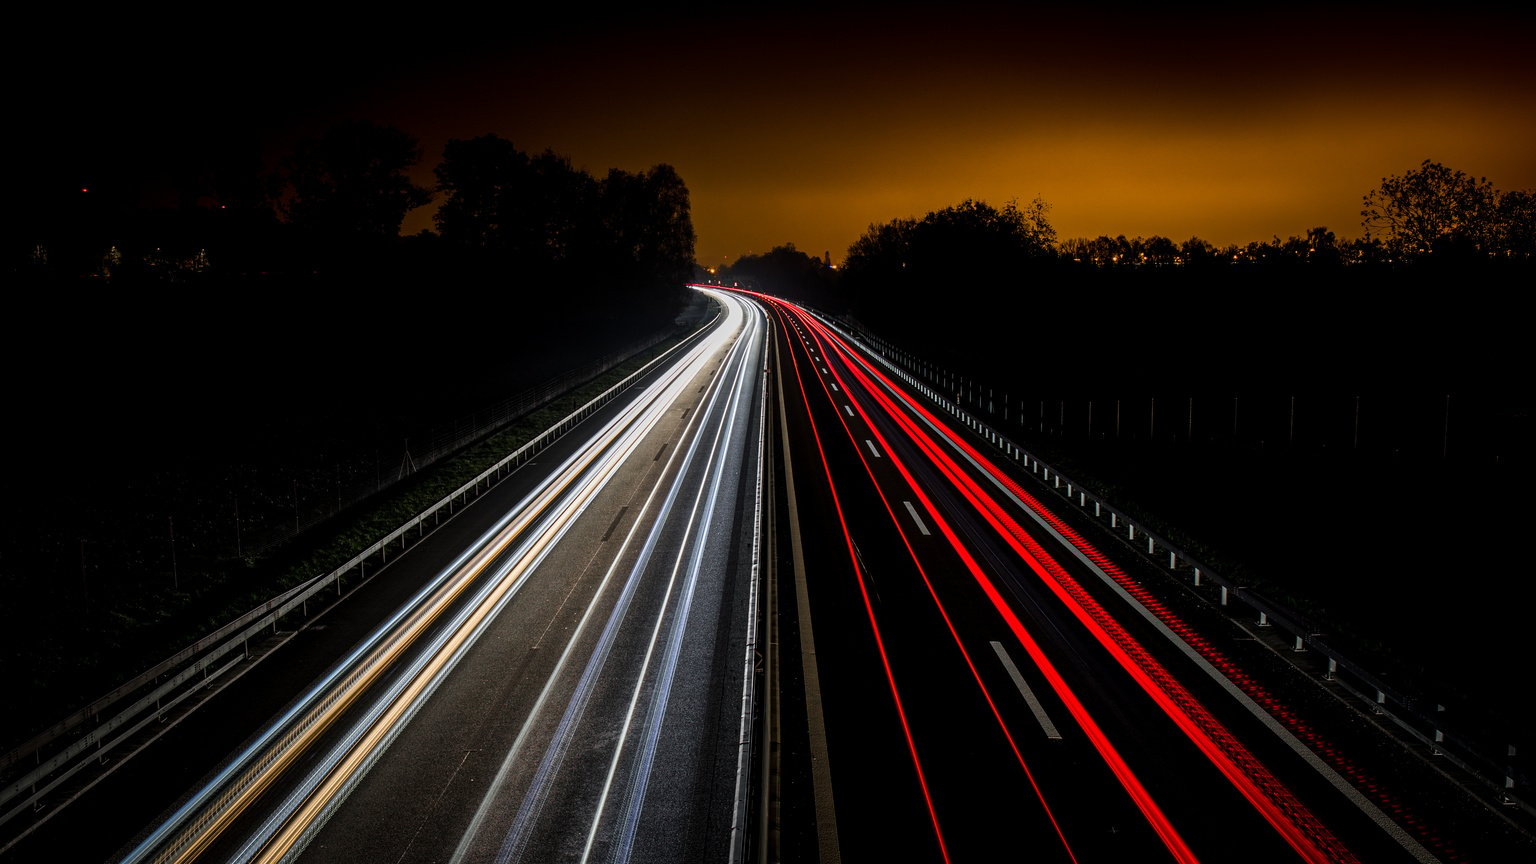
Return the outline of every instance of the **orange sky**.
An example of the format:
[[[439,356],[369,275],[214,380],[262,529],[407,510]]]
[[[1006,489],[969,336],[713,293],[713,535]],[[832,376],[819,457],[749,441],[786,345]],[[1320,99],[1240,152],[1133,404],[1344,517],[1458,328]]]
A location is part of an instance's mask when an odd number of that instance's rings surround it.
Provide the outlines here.
[[[167,82],[206,88],[173,104],[163,96],[151,104],[183,116],[233,91],[275,146],[346,115],[395,125],[419,137],[425,149],[417,180],[428,185],[445,141],[495,132],[529,153],[549,148],[594,175],[671,163],[690,188],[699,261],[710,265],[786,243],[839,260],[869,224],[912,217],[974,197],[996,204],[1043,196],[1060,238],[1161,234],[1181,241],[1195,235],[1219,245],[1290,236],[1322,224],[1344,237],[1359,236],[1360,198],[1385,176],[1411,170],[1426,158],[1489,180],[1500,190],[1536,188],[1536,13],[1487,11],[1478,4],[1272,5],[1254,14],[1144,4],[1138,7],[1093,4],[1071,12],[1042,12],[1024,4],[878,4],[781,4],[762,14],[647,8],[531,21],[521,11],[473,12],[445,7],[429,23],[381,20],[358,32],[341,16],[312,33],[285,29],[193,51],[188,65],[149,50],[138,55],[166,65],[155,86],[108,92],[162,93]],[[430,226],[430,210],[408,217],[407,233]],[[245,90],[224,89],[221,76],[241,77]],[[119,45],[119,31],[103,27],[107,44]]]
[[[444,100],[434,80],[423,80],[411,97],[435,104],[436,119],[416,125],[442,130],[422,140],[431,156],[445,138],[495,131],[527,150],[553,149],[595,174],[669,162],[690,186],[699,261],[717,264],[784,243],[838,260],[869,224],[917,215],[973,197],[995,203],[1044,197],[1061,238],[1103,234],[1197,236],[1219,245],[1290,236],[1324,224],[1342,236],[1359,236],[1360,198],[1386,175],[1404,173],[1428,158],[1492,181],[1498,189],[1536,189],[1536,40],[1530,13],[1505,18],[1483,11],[1462,18],[1401,4],[1380,14],[1277,6],[1267,17],[1193,17],[1162,10],[1155,19],[1056,17],[952,4],[939,13],[888,6],[875,22],[862,13],[807,15],[788,21],[724,19],[623,30],[583,44],[486,62],[482,85]]]

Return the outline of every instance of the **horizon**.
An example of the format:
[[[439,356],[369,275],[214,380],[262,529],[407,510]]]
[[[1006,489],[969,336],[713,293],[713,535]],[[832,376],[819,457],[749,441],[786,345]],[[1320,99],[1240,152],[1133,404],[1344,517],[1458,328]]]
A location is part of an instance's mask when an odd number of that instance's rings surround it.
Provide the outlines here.
[[[1079,16],[981,2],[933,10],[900,3],[879,8],[839,3],[767,13],[667,9],[622,13],[594,22],[491,16],[465,34],[423,46],[410,27],[320,19],[275,47],[240,29],[216,52],[157,55],[140,22],[88,22],[77,32],[43,25],[73,40],[59,51],[85,73],[78,80],[47,76],[18,93],[21,115],[33,117],[21,159],[41,169],[23,178],[114,175],[148,184],[220,149],[259,146],[269,157],[345,118],[399,127],[423,146],[413,180],[428,186],[445,141],[496,133],[527,153],[551,150],[594,176],[671,164],[689,188],[698,262],[709,267],[787,244],[838,263],[869,226],[914,217],[970,199],[994,204],[1043,198],[1059,238],[1195,236],[1220,248],[1327,228],[1343,239],[1361,236],[1360,199],[1382,181],[1431,160],[1509,191],[1536,187],[1536,56],[1523,49],[1536,31],[1534,12],[1463,4],[1452,13],[1412,7],[1301,7],[1284,16],[1107,7]],[[33,81],[48,36],[12,60],[17,81]],[[431,227],[431,207],[407,214],[403,235]]]

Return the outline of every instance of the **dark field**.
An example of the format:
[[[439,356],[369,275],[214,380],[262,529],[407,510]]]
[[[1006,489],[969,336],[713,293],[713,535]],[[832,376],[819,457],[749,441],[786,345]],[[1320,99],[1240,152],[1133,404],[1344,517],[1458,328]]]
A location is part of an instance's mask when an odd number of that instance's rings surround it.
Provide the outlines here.
[[[1526,543],[1536,509],[1527,493],[1534,470],[1530,341],[1519,308],[1530,287],[1496,272],[1319,276],[1299,270],[1295,277],[1222,275],[1201,279],[1153,274],[1100,274],[1005,292],[962,306],[916,304],[858,315],[873,332],[912,353],[915,362],[978,414],[1038,456],[1205,560],[1217,572],[1302,612],[1385,681],[1440,703],[1496,742],[1529,744],[1536,733],[1536,709],[1527,685],[1531,648],[1526,618],[1536,594]]]
[[[417,286],[413,292],[286,281],[222,285],[121,287],[103,283],[53,285],[18,302],[5,349],[10,382],[3,443],[9,459],[0,532],[0,679],[25,708],[5,714],[6,750],[38,726],[56,720],[222,623],[230,606],[245,608],[276,593],[280,570],[294,553],[287,538],[324,535],[335,518],[412,479],[416,471],[526,393],[572,384],[604,361],[670,331],[680,310],[593,300],[575,285],[551,299],[476,286]]]

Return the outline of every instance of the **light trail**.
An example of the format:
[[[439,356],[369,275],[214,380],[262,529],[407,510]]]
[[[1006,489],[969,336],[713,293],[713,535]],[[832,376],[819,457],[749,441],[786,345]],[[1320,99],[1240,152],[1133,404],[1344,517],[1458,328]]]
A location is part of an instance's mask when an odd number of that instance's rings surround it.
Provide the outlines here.
[[[747,362],[744,350],[736,357],[738,372],[726,410],[727,424],[719,427],[709,457],[708,494],[696,493],[694,510],[689,514],[687,532],[669,580],[666,597],[670,598],[686,550],[690,559],[682,600],[674,615],[659,678],[646,720],[638,766],[634,772],[619,820],[618,849],[609,856],[619,864],[627,864],[632,854],[634,838],[654,759],[662,723],[682,645],[710,529],[716,522],[714,510],[726,472],[724,443],[731,440],[742,401],[751,391],[751,383],[756,380],[757,366]],[[582,857],[583,863],[589,859],[628,733],[630,721],[642,694],[642,686],[656,640],[661,631],[662,617],[658,614],[657,623],[626,716],[624,733],[620,736]],[[737,346],[756,344],[760,339],[759,316],[752,316],[753,326]],[[692,539],[696,528],[699,536]]]
[[[948,862],[949,856],[943,833],[906,712],[869,594],[858,554],[848,530],[846,519],[826,455],[818,427],[813,421],[810,425],[849,558],[849,563],[859,590],[863,605],[897,715],[908,749],[941,856]],[[795,353],[790,351],[791,362],[808,418],[811,414],[809,395]],[[786,315],[776,304],[772,304],[782,318]]]
[[[1417,861],[1432,864],[1439,859],[1357,787],[1356,783],[1393,811],[1402,814],[1408,809],[1388,789],[1375,783],[1324,737],[1198,632],[1184,622],[1152,594],[1082,536],[954,430],[936,418],[906,391],[895,386],[868,361],[855,353],[860,363],[881,379],[889,390],[1021,510],[1057,539],[1202,670]],[[1317,839],[1326,846],[1336,842],[1326,836]],[[1352,853],[1342,849],[1335,851],[1347,860]],[[891,368],[890,362],[871,354],[872,358]],[[1340,770],[1355,778],[1355,784],[1341,776]]]
[[[472,600],[427,647],[432,647],[384,694],[342,740],[246,845],[239,860],[275,860],[296,852],[393,737],[403,723],[512,594],[528,572],[615,473],[618,468],[728,337],[729,331],[720,328],[677,357],[671,367],[596,432],[553,473],[369,637],[213,779],[122,860],[188,861],[209,847],[306,750],[465,595]],[[491,572],[475,594],[470,592],[496,561],[520,540],[511,562]]]
[[[1023,530],[913,422],[882,391],[889,390],[955,442],[960,438],[860,357],[838,336],[807,315],[805,322],[819,341],[823,336],[862,386],[1015,551],[1143,689],[1303,859],[1310,862],[1353,862],[1355,857],[1159,663],[1155,660]],[[965,555],[930,501],[919,490],[914,479],[902,468],[903,476],[966,561],[1017,635],[1024,635],[1022,625],[972,559]],[[1161,836],[1173,840],[1165,818],[1147,810]],[[859,367],[882,380],[878,387]],[[1102,751],[1107,759],[1118,759],[1110,748]],[[1046,672],[1054,687],[1058,676]],[[1139,805],[1149,805],[1132,791]],[[881,438],[888,453],[891,447]]]
[[[598,637],[510,825],[495,854],[495,861],[521,860],[536,831],[551,788],[562,771],[601,676],[611,660],[620,630],[637,626],[626,619],[666,527],[680,518],[687,529],[673,566],[630,697],[586,835],[583,860],[592,853],[630,733],[666,623],[671,619],[671,631],[663,646],[659,674],[641,734],[639,752],[619,817],[618,846],[608,854],[625,861],[630,853],[666,704],[669,685],[685,637],[683,632],[710,527],[715,523],[714,502],[727,473],[723,470],[727,442],[733,442],[744,399],[760,378],[749,348],[761,340],[761,314],[753,315],[717,373],[704,406],[692,415],[687,447],[676,447],[662,476],[674,476],[667,492],[648,519],[651,528]],[[574,658],[573,651],[592,619],[600,597],[616,573],[621,556],[616,556],[527,718],[456,849],[452,861],[467,860],[484,830],[495,799],[502,793],[529,738],[547,708],[554,686]],[[715,432],[690,512],[673,517],[678,505],[708,429]],[[732,332],[748,307],[737,298],[723,298],[733,314],[725,329]],[[678,606],[670,604],[685,560],[689,562]],[[654,486],[641,512],[649,515],[663,485]],[[637,520],[622,544],[628,548],[647,519]],[[710,419],[723,411],[727,422],[711,424]],[[728,381],[724,370],[735,368],[734,378]]]
[[[1075,862],[1076,856],[1071,846],[1045,797],[1044,791],[1037,782],[1022,753],[1003,719],[995,701],[984,683],[947,610],[946,610],[915,551],[912,546],[911,540],[879,482],[875,478],[873,468],[863,456],[863,451],[858,449],[856,435],[846,420],[839,418],[845,433],[853,443],[861,462],[884,506],[890,519],[900,535],[909,557],[923,582],[951,637],[965,662],[1009,748],[1041,806],[1067,856]],[[909,746],[913,751],[913,759],[920,767],[914,741],[902,715],[903,727],[907,734]],[[871,624],[877,631],[877,641],[882,641],[882,656],[884,660],[883,641],[879,639],[877,626],[874,619],[872,607],[868,611]],[[936,832],[940,830],[937,821],[937,814],[929,797],[928,805],[934,820]],[[893,692],[895,688],[893,674],[887,659],[885,663],[888,678],[890,678]],[[905,469],[901,462],[892,453],[892,463],[905,473]],[[833,487],[833,495],[836,499],[835,487],[828,471],[828,485]],[[864,408],[858,401],[854,400],[862,416]],[[926,526],[922,526],[924,535],[930,534]],[[871,431],[878,435],[878,431],[870,424]],[[882,437],[882,446],[889,448]],[[830,398],[830,393],[824,389],[824,393]],[[910,511],[910,502],[904,502]],[[940,525],[941,529],[946,529],[948,525]],[[812,428],[814,433],[816,428],[813,421]],[[786,313],[779,309],[780,316]],[[807,408],[809,413],[809,405],[807,396]],[[819,433],[816,434],[819,446]],[[858,568],[858,563],[856,559],[854,563]],[[927,791],[925,783],[924,787],[925,795]],[[866,594],[866,608],[868,606]],[[802,394],[804,387],[802,382]],[[861,579],[861,591],[863,587]]]
[[[1003,538],[1145,691],[1304,859],[1310,862],[1352,862],[1354,857],[1206,708],[1156,660],[1028,534],[935,444],[881,395],[882,404]],[[874,386],[850,362],[850,367],[866,388]]]

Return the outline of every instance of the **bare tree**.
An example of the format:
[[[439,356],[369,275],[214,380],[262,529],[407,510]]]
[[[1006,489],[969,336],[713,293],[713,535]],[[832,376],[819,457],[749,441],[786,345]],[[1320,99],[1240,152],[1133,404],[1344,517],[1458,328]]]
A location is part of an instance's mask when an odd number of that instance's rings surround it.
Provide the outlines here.
[[[1381,185],[1364,195],[1361,217],[1368,238],[1379,234],[1392,254],[1411,257],[1458,252],[1488,252],[1495,241],[1498,194],[1488,180],[1471,176],[1426,159],[1418,169],[1410,170],[1403,175],[1384,178]]]

